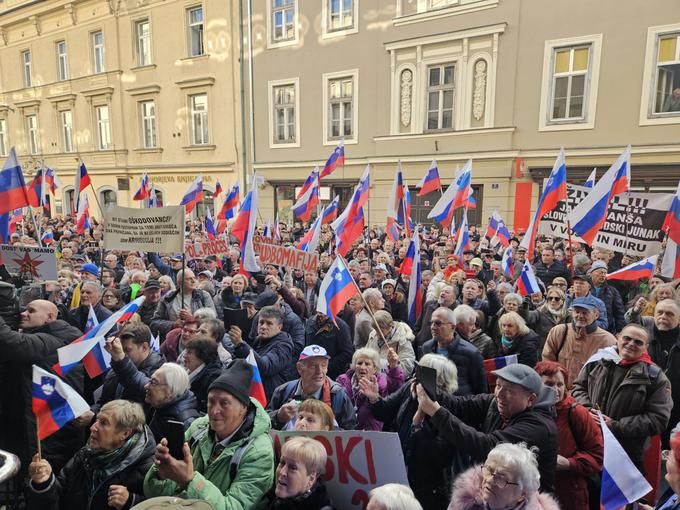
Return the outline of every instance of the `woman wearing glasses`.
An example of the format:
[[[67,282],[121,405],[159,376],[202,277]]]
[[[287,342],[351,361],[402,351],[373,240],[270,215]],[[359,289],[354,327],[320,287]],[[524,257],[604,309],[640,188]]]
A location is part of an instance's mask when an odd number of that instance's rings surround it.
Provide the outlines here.
[[[645,473],[643,457],[651,436],[661,434],[666,428],[673,405],[670,384],[662,370],[653,363],[647,351],[649,334],[641,325],[627,324],[618,335],[616,347],[601,349],[585,364],[574,384],[572,394],[577,402],[589,408],[596,420],[600,411],[606,424],[621,444],[625,451],[641,472]]]
[[[547,337],[550,330],[555,326],[559,324],[569,324],[572,318],[566,303],[566,297],[564,291],[560,288],[552,285],[547,292],[547,297],[545,303],[535,310],[529,310],[527,306],[523,307],[520,313],[525,319],[527,324],[539,337],[539,352],[542,352]]]
[[[560,510],[559,504],[550,496],[539,492],[540,479],[536,455],[522,444],[502,443],[490,451],[484,464],[470,469],[461,474],[455,481],[451,500],[448,509],[453,510]]]

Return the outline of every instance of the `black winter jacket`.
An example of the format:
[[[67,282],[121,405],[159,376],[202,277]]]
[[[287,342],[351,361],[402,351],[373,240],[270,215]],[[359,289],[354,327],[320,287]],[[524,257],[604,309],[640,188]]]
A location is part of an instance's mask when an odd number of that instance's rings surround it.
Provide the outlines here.
[[[262,380],[267,400],[269,401],[274,390],[283,383],[289,380],[286,376],[287,371],[297,358],[293,358],[294,346],[290,336],[286,331],[282,331],[272,338],[265,340],[258,338],[252,343],[252,348]],[[251,346],[244,341],[239,344],[234,350],[234,354],[236,358],[246,359],[251,349]]]
[[[536,364],[538,360],[540,338],[535,332],[530,330],[526,335],[520,335],[514,338],[511,347],[506,349],[499,340],[497,347],[498,356],[508,356],[513,354],[517,354],[519,363],[524,364],[533,368]]]
[[[354,351],[354,347],[349,326],[341,319],[336,317],[337,327],[329,319],[320,325],[317,319],[318,315],[314,315],[305,321],[305,345],[318,345],[324,348],[330,357],[328,371],[328,378],[335,379],[347,371]]]
[[[223,370],[223,364],[219,359],[210,363],[206,364],[199,374],[191,381],[191,390],[194,394],[197,400],[197,410],[203,414],[207,413],[207,399],[209,386],[216,378],[220,376]]]
[[[183,422],[185,432],[193,421],[199,417],[196,396],[189,390],[178,399],[160,408],[150,408],[147,414],[147,423],[155,438],[156,443],[160,442],[162,438],[167,437],[166,430],[168,421],[170,420]]]
[[[487,381],[483,363],[483,358],[480,351],[476,347],[456,333],[454,339],[447,347],[447,358],[453,362],[456,366],[458,371],[458,388],[457,395],[469,395],[483,393],[487,391]],[[432,339],[424,344],[422,348],[423,355],[430,353],[437,354],[438,346],[436,340]]]

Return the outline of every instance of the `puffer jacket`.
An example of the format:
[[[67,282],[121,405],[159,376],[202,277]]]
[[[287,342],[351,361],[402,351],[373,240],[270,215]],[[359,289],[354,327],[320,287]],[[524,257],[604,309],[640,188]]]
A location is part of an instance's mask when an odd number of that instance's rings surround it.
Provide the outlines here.
[[[286,331],[281,331],[275,337],[265,340],[258,338],[252,344],[252,348],[262,380],[267,400],[270,400],[272,394],[277,387],[289,380],[286,375],[288,369],[293,361],[293,355],[294,347],[290,336]],[[246,359],[251,350],[251,346],[245,342],[241,342],[234,350],[234,354],[235,358]]]
[[[202,417],[196,420],[184,435],[190,445],[195,474],[185,490],[181,490],[174,481],[159,479],[157,468],[153,465],[149,470],[144,481],[144,493],[146,497],[167,496],[176,496],[186,499],[199,499],[207,501],[216,510],[225,510],[262,509],[266,506],[265,496],[272,486],[274,479],[274,463],[275,459],[272,440],[269,435],[271,428],[270,419],[258,401],[251,398],[245,421],[216,459],[209,463],[216,441],[215,436],[208,431],[209,426],[208,417]],[[244,446],[240,462],[232,468],[232,456]]]
[[[160,300],[150,325],[150,329],[154,335],[160,334],[164,339],[168,332],[175,327],[175,321],[170,315],[171,303],[181,290],[178,289],[170,292]],[[185,303],[185,307],[193,313],[200,308],[209,308],[216,311],[213,299],[209,293],[200,289],[193,289],[191,299]]]
[[[455,364],[458,372],[458,386],[457,395],[467,395],[483,393],[487,391],[487,381],[483,363],[483,359],[479,350],[469,342],[465,340],[456,332],[454,339],[446,348],[447,352],[446,357]],[[430,353],[437,353],[438,345],[436,339],[431,339],[423,345],[422,350],[423,355]]]
[[[559,320],[555,316],[545,309],[545,306],[541,306],[538,310],[529,310],[526,302],[519,310],[520,315],[524,318],[528,327],[535,331],[539,338],[539,354],[543,350],[548,334],[552,328],[559,324],[567,324],[572,322],[571,314],[567,312],[565,317]]]
[[[223,368],[222,362],[218,359],[205,365],[201,371],[191,381],[191,390],[197,398],[197,410],[204,415],[207,411],[207,397],[210,384],[218,377],[222,374]]]
[[[124,508],[129,508],[143,500],[143,483],[145,475],[153,463],[156,443],[150,429],[146,426],[143,431],[135,434],[131,448],[128,453],[113,466],[106,466],[107,474],[103,482],[93,487],[93,467],[89,457],[89,449],[85,447],[78,451],[63,469],[43,484],[29,484],[30,489],[27,493],[30,508],[69,510],[73,509],[92,510],[110,510],[108,503],[108,490],[111,485],[124,485],[130,494],[128,501]]]
[[[356,410],[358,430],[370,430],[381,431],[383,428],[383,423],[374,417],[369,407],[369,403],[367,398],[353,387],[352,382],[354,374],[354,369],[349,369],[346,373],[339,376],[335,381],[343,387],[347,395],[353,404]],[[404,375],[400,366],[394,368],[390,368],[385,372],[378,372],[376,375],[380,396],[385,397],[399,389],[404,383]]]
[[[496,357],[496,346],[492,338],[481,329],[477,329],[467,340],[479,350],[485,360]]]
[[[616,357],[602,356],[602,350],[595,354],[591,360],[599,356],[599,359],[587,362],[574,383],[572,394],[577,402],[589,408],[598,406],[602,413],[613,420],[609,427],[631,459],[639,468],[643,469],[643,457],[651,436],[663,433],[668,423],[673,405],[670,382],[658,366],[640,361],[628,366],[620,365],[616,348],[604,349]]]
[[[170,420],[183,422],[185,431],[195,419],[199,417],[199,413],[197,409],[197,403],[196,396],[189,390],[178,399],[160,408],[150,408],[147,412],[147,422],[157,442],[160,442],[162,438],[167,437],[166,433],[167,423]]]
[[[626,323],[624,318],[626,310],[622,299],[618,291],[613,287],[605,283],[601,286],[591,288],[591,294],[603,301],[607,311],[608,323],[607,330],[612,333],[617,333],[622,330]]]
[[[387,343],[377,334],[375,330],[371,331],[366,347],[374,349],[380,353],[382,365],[379,369],[385,369],[387,366],[387,357],[390,347],[395,350],[399,357],[401,367],[404,373],[404,378],[408,379],[411,375],[414,369],[415,363],[415,353],[412,344],[415,337],[410,328],[406,323],[400,322],[394,322],[393,332],[390,338],[386,338]]]
[[[487,508],[483,498],[482,491],[483,476],[481,466],[476,466],[466,471],[459,476],[454,483],[452,497],[447,510],[486,510]],[[548,494],[539,492],[532,494],[529,498],[521,510],[560,510],[560,506],[554,498]]]
[[[282,332],[287,333],[291,339],[293,347],[291,361],[285,372],[286,381],[299,377],[295,366],[300,354],[305,346],[305,330],[303,322],[300,318],[291,308],[287,303],[280,303],[280,307],[284,317]],[[249,336],[251,345],[254,345],[257,335],[259,312],[253,318],[251,329]]]

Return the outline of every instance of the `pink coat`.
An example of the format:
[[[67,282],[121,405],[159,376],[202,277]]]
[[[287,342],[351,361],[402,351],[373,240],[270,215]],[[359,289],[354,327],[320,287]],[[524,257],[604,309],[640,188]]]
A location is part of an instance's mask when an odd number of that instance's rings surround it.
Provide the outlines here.
[[[481,466],[476,466],[464,472],[458,476],[454,482],[452,497],[447,510],[485,510],[486,508],[482,498],[482,477]],[[539,493],[534,493],[519,510],[561,510],[557,501],[547,494]]]

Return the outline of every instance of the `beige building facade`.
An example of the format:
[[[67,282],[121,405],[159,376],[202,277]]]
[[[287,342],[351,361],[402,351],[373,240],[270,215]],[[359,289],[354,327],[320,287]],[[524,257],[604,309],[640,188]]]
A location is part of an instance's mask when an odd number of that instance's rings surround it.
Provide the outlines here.
[[[473,158],[473,186],[478,207],[470,213],[470,224],[485,225],[492,210],[497,208],[510,225],[526,223],[560,147],[566,150],[569,181],[582,184],[595,166],[601,175],[629,143],[632,147],[633,187],[670,192],[680,179],[680,7],[676,0],[632,1],[454,0],[323,0],[311,3],[299,0],[264,0],[252,3],[250,56],[252,61],[252,109],[248,106],[251,134],[246,140],[256,171],[267,180],[259,199],[263,217],[289,218],[295,192],[316,164],[322,165],[340,140],[345,144],[346,165],[322,181],[324,203],[338,193],[345,200],[367,164],[372,166],[372,182],[368,216],[371,224],[384,224],[387,198],[399,160],[412,190],[414,220],[424,221],[438,194],[416,198],[415,186],[435,159],[444,184],[451,182],[457,169]]]
[[[68,212],[72,201],[74,173],[81,158],[86,164],[95,189],[88,189],[92,215],[99,217],[94,195],[104,209],[113,203],[138,207],[132,198],[145,171],[165,204],[177,204],[195,177],[202,173],[206,200],[209,204],[217,179],[225,189],[235,182],[242,163],[238,57],[238,16],[230,0],[55,0],[44,1],[6,0],[0,4],[0,156],[15,146],[28,181],[40,161],[55,168],[63,186],[54,198],[54,213]]]

